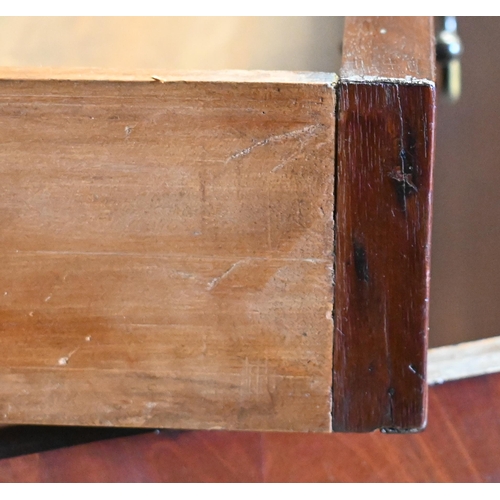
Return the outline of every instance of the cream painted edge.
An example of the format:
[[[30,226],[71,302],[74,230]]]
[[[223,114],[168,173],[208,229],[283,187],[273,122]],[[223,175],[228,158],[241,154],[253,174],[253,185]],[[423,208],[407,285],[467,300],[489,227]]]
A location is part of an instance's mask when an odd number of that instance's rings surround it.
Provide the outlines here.
[[[244,70],[195,71],[166,71],[159,69],[130,71],[114,70],[107,70],[100,68],[32,68],[16,67],[12,68],[4,67],[0,69],[0,81],[24,81],[28,80],[49,81],[94,81],[163,83],[178,82],[250,83],[315,84],[322,84],[335,85],[338,79],[336,73],[285,71]]]
[[[429,385],[441,384],[445,382],[500,372],[500,336],[486,339],[430,349],[428,353],[427,378]]]

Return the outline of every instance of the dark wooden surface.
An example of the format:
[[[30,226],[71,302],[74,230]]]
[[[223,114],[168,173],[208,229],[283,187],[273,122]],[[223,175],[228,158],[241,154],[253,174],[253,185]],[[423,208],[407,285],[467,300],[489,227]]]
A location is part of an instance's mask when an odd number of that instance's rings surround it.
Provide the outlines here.
[[[424,428],[426,419],[426,360],[428,321],[430,237],[435,90],[432,82],[425,80],[408,82],[404,80],[410,69],[408,57],[402,58],[397,68],[389,60],[374,56],[373,51],[379,52],[379,44],[365,46],[365,59],[370,61],[370,75],[379,77],[377,81],[367,81],[365,72],[359,80],[353,71],[361,66],[364,35],[356,42],[352,19],[346,22],[346,51],[343,64],[347,69],[339,87],[338,99],[337,150],[336,263],[333,410],[333,430],[365,432],[380,428],[390,432],[410,432]],[[367,27],[389,40],[388,58],[393,44],[392,32],[400,23],[393,20],[365,20],[361,18],[356,20],[359,31]],[[433,36],[430,21],[419,20],[410,43],[422,39],[422,45],[429,53]],[[411,76],[421,78],[433,76],[432,68],[419,63]],[[415,60],[424,60],[420,46],[407,47],[401,35],[402,52],[416,50]],[[379,34],[383,26],[387,33]]]
[[[370,434],[329,434],[257,433],[214,431],[195,431],[176,434],[152,433],[92,443],[41,453],[0,460],[0,482],[120,481],[217,482],[231,481],[334,482],[452,482],[500,481],[500,374],[464,380],[430,388],[428,427],[424,433],[406,435]]]

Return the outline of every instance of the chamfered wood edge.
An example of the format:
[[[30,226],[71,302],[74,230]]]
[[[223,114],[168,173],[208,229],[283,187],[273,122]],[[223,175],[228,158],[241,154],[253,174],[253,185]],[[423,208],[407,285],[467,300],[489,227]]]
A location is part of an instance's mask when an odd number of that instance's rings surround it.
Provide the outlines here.
[[[9,68],[0,68],[0,81],[5,80],[76,81],[138,82],[157,83],[180,82],[258,83],[327,84],[333,85],[339,80],[335,73],[322,72],[245,70],[230,70],[208,71],[197,70],[187,71],[164,71],[160,69],[129,71],[113,70],[94,68],[21,68],[17,67]]]

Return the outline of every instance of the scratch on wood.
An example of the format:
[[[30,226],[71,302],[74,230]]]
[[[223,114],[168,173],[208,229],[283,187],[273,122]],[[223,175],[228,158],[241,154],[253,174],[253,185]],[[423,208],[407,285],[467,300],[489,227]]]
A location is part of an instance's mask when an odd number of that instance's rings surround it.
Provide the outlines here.
[[[369,274],[367,256],[365,248],[363,245],[355,241],[353,242],[354,254],[354,261],[357,277],[359,281],[369,282]]]
[[[229,157],[226,161],[226,163],[231,160],[239,158],[245,156],[249,154],[255,149],[266,145],[272,143],[292,138],[299,137],[305,134],[311,136],[318,126],[314,125],[309,125],[300,129],[292,131],[282,134],[275,135],[267,138],[263,140],[257,142],[251,146],[245,149],[235,153]]]
[[[236,268],[242,264],[247,263],[254,261],[264,261],[269,259],[262,257],[248,257],[238,261],[233,264],[221,275],[213,279],[208,283],[207,288],[208,292],[212,290]],[[305,258],[295,259],[291,258],[289,259],[274,259],[276,260],[286,262],[300,262],[316,264],[327,263],[328,265],[329,261],[325,259],[309,258]]]
[[[244,259],[239,261],[235,263],[220,276],[213,279],[208,283],[207,290],[210,291],[214,289],[220,282],[220,281],[224,279],[237,267],[241,264],[247,261]]]
[[[284,160],[280,163],[271,169],[270,173],[274,173],[281,169],[292,159],[294,155],[290,155]]]

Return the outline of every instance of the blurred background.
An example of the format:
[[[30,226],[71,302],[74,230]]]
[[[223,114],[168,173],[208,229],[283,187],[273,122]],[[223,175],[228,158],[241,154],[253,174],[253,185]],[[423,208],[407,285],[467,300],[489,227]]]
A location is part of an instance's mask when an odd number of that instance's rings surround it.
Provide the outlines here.
[[[500,59],[500,18],[459,17],[457,26],[465,48],[462,58],[462,97],[455,105],[438,96],[432,261],[430,343],[432,347],[499,335],[500,313],[500,205],[497,191],[500,184],[500,101],[499,95]],[[137,69],[183,70],[194,69],[249,69],[323,71],[338,71],[340,67],[343,18],[337,17],[244,17],[112,18],[0,18],[0,66],[77,66],[104,67],[130,70]]]
[[[0,66],[59,66],[104,67],[126,69],[200,70],[243,69],[332,71],[340,66],[340,47],[343,29],[343,18],[320,17],[46,17],[0,18]]]

